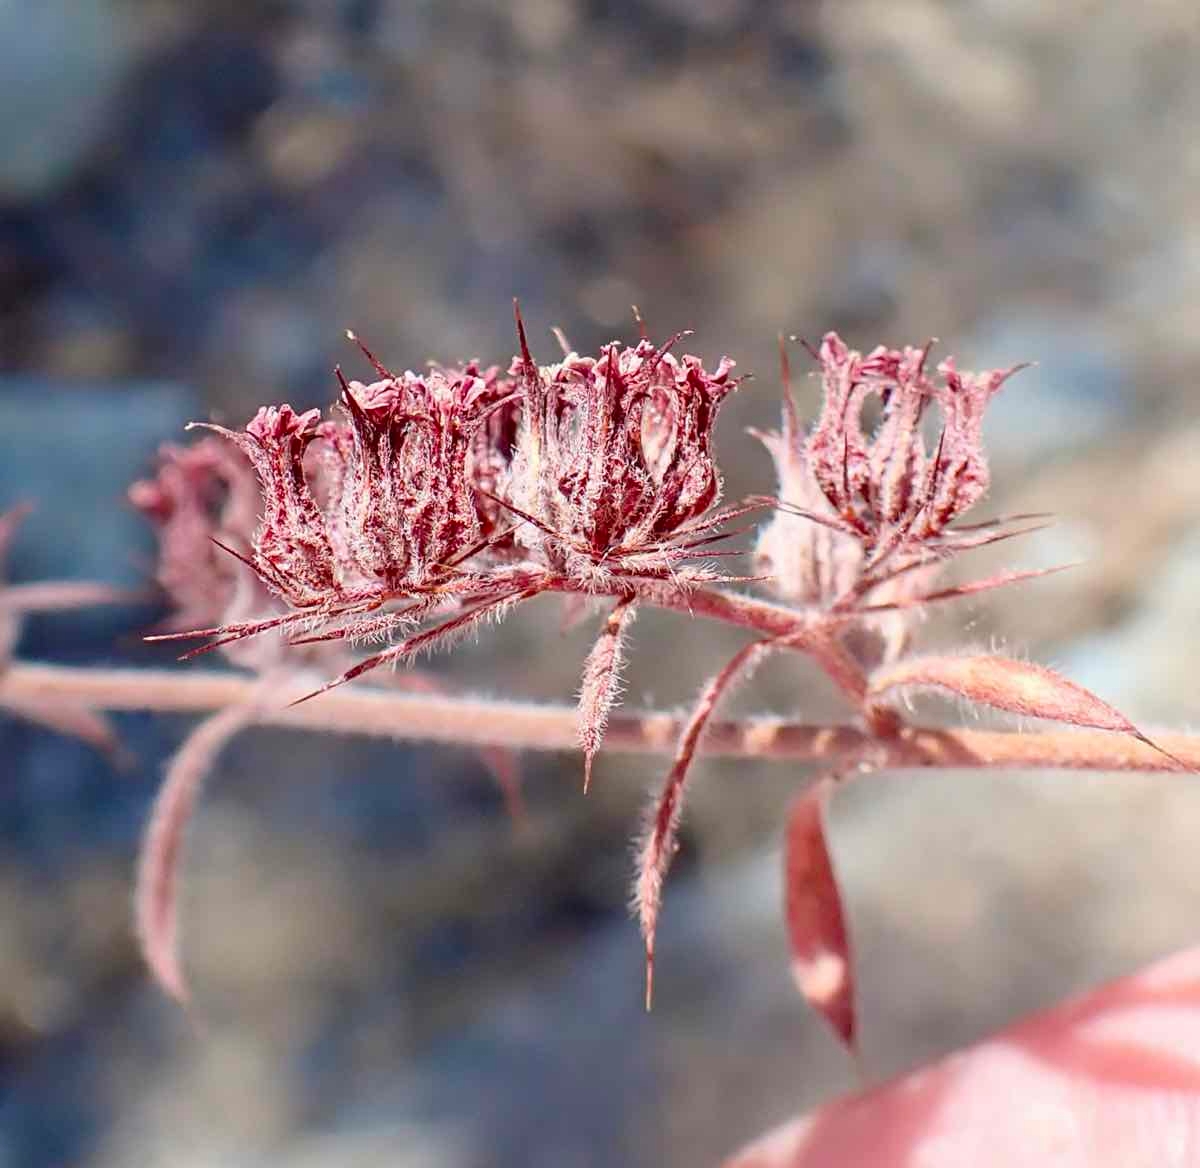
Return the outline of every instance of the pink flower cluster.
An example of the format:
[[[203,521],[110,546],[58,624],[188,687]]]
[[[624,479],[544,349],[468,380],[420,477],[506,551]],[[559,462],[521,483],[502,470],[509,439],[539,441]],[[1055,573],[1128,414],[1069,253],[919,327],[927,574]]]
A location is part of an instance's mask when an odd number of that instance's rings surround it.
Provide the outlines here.
[[[522,333],[522,354],[513,364],[523,405],[523,425],[508,484],[515,511],[530,518],[530,529],[518,538],[544,565],[586,584],[624,575],[667,578],[672,564],[683,558],[725,518],[711,512],[722,489],[712,450],[712,432],[722,401],[737,386],[728,357],[710,374],[695,356],[675,357],[669,350],[678,337],[661,348],[644,339],[634,348],[607,347],[596,359],[568,353],[560,364],[538,369],[529,356]]]
[[[937,365],[937,380],[927,372],[929,346],[896,350],[879,346],[864,357],[830,332],[815,352],[823,390],[823,408],[807,433],[798,424],[785,361],[784,423],[782,433],[759,435],[777,464],[780,506],[755,548],[756,565],[782,600],[858,614],[857,632],[878,638],[869,656],[893,659],[906,645],[913,615],[942,568],[955,553],[1015,534],[1003,521],[951,528],[986,492],[990,475],[982,441],[982,421],[988,401],[1021,366],[981,373],[959,373],[951,357]],[[872,397],[880,400],[880,421],[872,434],[865,433],[861,415]],[[934,406],[942,414],[937,440],[931,453],[922,434]]]
[[[670,769],[646,817],[632,897],[645,940],[649,1003],[664,882],[677,846],[686,784],[707,729],[723,698],[775,651],[804,652],[833,680],[861,723],[852,732],[905,761],[922,758],[922,740],[895,705],[895,695],[930,688],[983,707],[1121,734],[1183,767],[1102,699],[1041,666],[993,655],[910,655],[914,622],[928,605],[1042,574],[1033,570],[935,588],[936,577],[959,552],[1023,533],[1014,518],[962,524],[990,485],[981,427],[988,403],[1017,368],[960,374],[951,358],[928,370],[929,346],[856,352],[831,332],[814,351],[824,402],[811,428],[800,426],[785,358],[782,432],[760,435],[779,472],[778,494],[723,507],[713,435],[721,407],[739,382],[727,357],[712,370],[667,343],[610,344],[589,358],[569,350],[550,366],[535,363],[518,313],[519,350],[505,373],[475,364],[394,375],[365,350],[379,377],[369,384],[344,380],[331,414],[267,406],[240,432],[209,425],[223,438],[164,450],[157,479],[134,485],[132,499],[160,528],[159,581],[175,605],[173,627],[208,626],[178,635],[205,636],[266,676],[263,693],[296,662],[343,670],[316,693],[432,648],[543,592],[564,594],[576,616],[581,601],[606,599],[609,611],[583,668],[577,725],[586,785],[619,694],[625,642],[638,607],[657,606],[728,622],[754,634],[703,687],[679,731]],[[797,983],[846,1043],[854,1043],[853,971],[841,902],[825,839],[828,776],[804,794],[787,830],[789,926]],[[198,730],[194,752],[181,751],[152,817],[139,886],[139,919],[146,955],[161,982],[179,997],[185,993],[176,951],[175,876],[181,833],[214,747],[256,715],[248,708],[223,711]],[[750,553],[765,599],[724,588],[736,580],[703,561]],[[728,520],[756,511],[769,512],[751,552],[727,550]],[[513,760],[491,751],[489,764],[517,804]],[[382,638],[386,647],[350,665],[350,646],[366,638]],[[403,680],[426,690],[437,683],[409,672]]]
[[[726,516],[715,509],[721,486],[712,450],[712,432],[722,401],[737,384],[726,359],[710,374],[697,357],[676,355],[644,339],[634,347],[609,346],[597,359],[569,353],[557,364],[537,366],[521,332],[521,350],[506,376],[474,364],[394,375],[367,353],[381,377],[369,384],[341,379],[341,395],[330,418],[284,406],[262,408],[241,432],[205,423],[233,445],[222,455],[205,441],[188,451],[167,448],[156,480],[134,485],[131,498],[161,529],[159,580],[176,605],[174,626],[216,636],[223,647],[275,627],[304,633],[291,644],[389,634],[440,611],[478,604],[494,605],[550,589],[601,592],[647,580],[679,581],[678,564],[704,546]],[[262,586],[254,611],[232,609],[237,557]],[[257,479],[257,506],[244,506],[249,468]]]

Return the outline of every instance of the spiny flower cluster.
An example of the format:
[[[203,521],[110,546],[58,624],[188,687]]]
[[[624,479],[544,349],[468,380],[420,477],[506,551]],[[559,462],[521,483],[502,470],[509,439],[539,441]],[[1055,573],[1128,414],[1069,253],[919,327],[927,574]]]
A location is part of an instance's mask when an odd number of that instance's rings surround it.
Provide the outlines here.
[[[930,346],[897,350],[879,346],[864,357],[830,332],[813,354],[819,365],[824,400],[818,419],[806,433],[799,425],[784,356],[785,401],[782,433],[759,435],[773,457],[779,478],[780,509],[757,541],[756,564],[776,594],[786,600],[860,615],[857,631],[872,630],[883,638],[876,651],[893,658],[906,644],[911,614],[927,595],[935,576],[955,553],[1015,534],[1001,522],[950,528],[984,496],[990,480],[982,439],[982,420],[989,400],[1021,366],[981,373],[960,373],[951,357],[937,365],[938,380],[926,371]],[[940,411],[942,422],[935,447],[930,452],[921,431],[933,406]],[[881,418],[872,435],[863,431],[863,410],[872,397],[881,403]]]
[[[721,403],[737,383],[727,358],[710,374],[696,357],[676,355],[644,339],[634,347],[610,346],[596,359],[568,352],[560,363],[539,366],[533,361],[518,317],[521,348],[506,377],[477,365],[393,374],[364,349],[380,376],[369,385],[341,378],[341,396],[328,420],[316,409],[299,414],[288,405],[262,408],[241,432],[204,424],[233,443],[259,483],[258,521],[222,541],[201,471],[212,471],[213,454],[200,446],[190,459],[169,453],[158,481],[135,488],[135,502],[160,522],[163,538],[159,578],[187,617],[210,614],[187,595],[193,580],[176,565],[190,555],[203,563],[204,592],[218,608],[229,587],[201,541],[210,536],[243,561],[280,605],[192,626],[223,646],[278,626],[296,634],[291,643],[386,636],[438,613],[452,613],[442,632],[454,632],[518,599],[546,590],[605,592],[617,582],[680,580],[679,564],[706,544],[725,516],[715,509],[721,489],[712,449],[712,432]],[[425,634],[417,644],[375,655],[351,675],[432,643]]]
[[[928,347],[854,352],[831,332],[814,351],[825,400],[809,431],[799,425],[785,358],[783,431],[762,437],[778,468],[780,495],[723,508],[712,434],[723,403],[739,382],[727,357],[712,370],[667,344],[610,345],[589,358],[569,350],[550,366],[534,362],[518,312],[519,351],[505,373],[475,364],[393,374],[363,348],[379,377],[372,383],[344,380],[331,417],[281,406],[263,408],[241,432],[210,425],[228,442],[223,457],[207,442],[187,453],[167,451],[157,483],[140,485],[134,498],[160,525],[163,541],[159,578],[180,608],[176,622],[198,621],[225,648],[272,628],[284,631],[283,645],[347,649],[348,643],[378,636],[388,645],[345,669],[317,693],[381,666],[409,659],[542,592],[609,600],[611,607],[582,673],[579,726],[586,782],[619,691],[624,642],[639,603],[703,611],[760,633],[707,683],[683,729],[673,764],[647,822],[635,892],[651,972],[663,881],[674,853],[686,779],[709,722],[724,695],[772,651],[797,650],[812,655],[877,734],[896,733],[900,716],[880,699],[903,684],[939,685],[984,704],[1025,711],[1043,676],[984,663],[967,684],[943,662],[905,658],[913,617],[928,603],[1004,584],[1019,573],[930,591],[936,573],[956,553],[1016,534],[1008,520],[965,526],[958,522],[984,495],[990,478],[981,439],[984,410],[1014,369],[967,375],[948,360],[927,372]],[[784,605],[713,590],[708,585],[731,582],[701,561],[727,536],[726,520],[766,507],[773,511],[754,548],[757,577]],[[868,433],[863,412],[873,398],[880,405],[880,422]],[[1105,721],[1078,715],[1079,724],[1121,727],[1105,707]],[[925,442],[932,409],[942,418],[935,441]],[[256,506],[245,505],[246,483],[255,480]],[[257,591],[250,595],[238,582],[249,571]],[[222,563],[209,539],[232,555]]]
[[[317,409],[298,415],[288,406],[262,409],[243,432],[221,431],[241,448],[258,473],[263,496],[262,520],[252,539],[252,562],[266,584],[295,609],[341,609],[374,600],[415,594],[443,578],[454,560],[480,541],[485,519],[467,473],[468,457],[487,415],[504,403],[495,399],[495,381],[471,366],[457,372],[435,369],[422,376],[408,372],[369,383],[345,382],[340,403],[342,417],[323,422]]]
[[[257,577],[232,552],[245,556],[258,521],[260,489],[251,465],[229,444],[210,437],[187,447],[167,443],[160,449],[156,477],[136,482],[129,488],[129,501],[157,528],[159,552],[155,578],[172,603],[168,627],[184,630],[213,625],[232,618],[240,587],[247,607],[258,610],[270,607],[271,597]]]
[[[673,564],[686,557],[725,518],[711,510],[720,496],[721,484],[712,451],[712,433],[721,404],[737,383],[728,357],[710,375],[696,356],[675,357],[670,351],[678,336],[660,348],[644,338],[633,349],[609,345],[596,359],[571,352],[559,364],[539,369],[533,362],[522,331],[522,353],[513,366],[523,405],[520,438],[508,481],[512,509],[531,520],[517,538],[549,568],[585,583],[605,584],[611,577],[630,574],[666,578]]]

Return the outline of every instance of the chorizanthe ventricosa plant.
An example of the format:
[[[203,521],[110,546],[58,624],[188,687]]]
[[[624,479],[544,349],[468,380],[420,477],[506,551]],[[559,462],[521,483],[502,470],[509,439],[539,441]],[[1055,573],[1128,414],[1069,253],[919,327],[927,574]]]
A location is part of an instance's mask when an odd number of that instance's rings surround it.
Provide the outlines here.
[[[506,370],[477,364],[393,373],[362,347],[376,379],[367,384],[338,375],[341,393],[328,414],[267,405],[240,431],[199,422],[206,434],[192,447],[163,449],[156,479],[134,485],[130,496],[160,532],[159,582],[174,604],[171,625],[155,638],[209,638],[187,655],[218,649],[268,682],[300,667],[323,670],[329,679],[301,702],[389,665],[405,664],[542,593],[563,594],[574,619],[594,600],[608,609],[582,673],[577,729],[586,786],[618,694],[625,639],[638,606],[656,606],[744,627],[754,638],[700,689],[641,840],[633,898],[646,946],[648,1005],[664,879],[673,856],[689,770],[719,701],[771,652],[803,652],[826,671],[873,742],[907,743],[898,697],[917,688],[936,688],[983,706],[1148,739],[1103,701],[1045,668],[1000,656],[914,655],[913,636],[925,607],[1040,574],[1017,572],[948,586],[938,579],[957,554],[1029,531],[1039,515],[964,523],[989,486],[981,428],[988,403],[1018,368],[965,374],[948,358],[931,370],[930,345],[859,353],[831,332],[810,352],[820,378],[824,403],[811,427],[802,426],[791,390],[787,347],[781,342],[784,399],[781,431],[758,435],[778,470],[778,493],[725,505],[714,447],[714,425],[739,380],[728,357],[708,369],[698,357],[675,353],[684,333],[657,345],[646,336],[581,357],[560,336],[561,360],[538,365],[516,312],[518,351]],[[852,985],[845,921],[825,840],[824,809],[834,776],[826,776],[799,799],[787,826],[787,913],[797,982],[846,1043],[854,1040]],[[254,718],[254,702],[210,717],[177,757],[152,817],[142,861],[137,912],[149,965],[170,993],[186,996],[177,955],[175,888],[181,836],[201,777],[224,739]],[[512,757],[496,749],[486,759],[518,807]],[[762,522],[752,548],[739,548],[731,520]],[[409,672],[406,685],[432,687],[425,675]],[[370,641],[375,649],[357,660],[353,649]]]

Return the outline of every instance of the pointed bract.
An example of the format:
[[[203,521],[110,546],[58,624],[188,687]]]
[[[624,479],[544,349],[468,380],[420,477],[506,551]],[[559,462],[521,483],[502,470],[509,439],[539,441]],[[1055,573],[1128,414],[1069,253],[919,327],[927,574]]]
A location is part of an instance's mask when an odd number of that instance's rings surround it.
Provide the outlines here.
[[[584,794],[589,790],[593,759],[601,744],[610,711],[619,697],[623,642],[635,612],[633,600],[627,599],[618,602],[606,619],[604,626],[584,665],[579,702],[579,741],[585,756]]]
[[[68,704],[58,701],[17,698],[12,695],[0,694],[0,711],[7,713],[65,736],[75,738],[106,756],[118,770],[128,769],[131,761],[112,724],[104,715],[82,705]]]

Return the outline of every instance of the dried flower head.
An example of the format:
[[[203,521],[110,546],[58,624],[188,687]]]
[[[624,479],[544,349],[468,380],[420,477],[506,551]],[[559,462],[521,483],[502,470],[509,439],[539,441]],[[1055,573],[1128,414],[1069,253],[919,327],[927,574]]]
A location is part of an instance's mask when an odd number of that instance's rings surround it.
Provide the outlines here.
[[[414,594],[443,578],[449,565],[495,533],[495,512],[482,504],[471,471],[495,476],[500,452],[491,450],[487,421],[511,402],[513,395],[494,376],[486,377],[474,365],[458,370],[435,367],[422,376],[409,372],[365,385],[355,382],[343,386],[342,402],[349,425],[328,424],[323,430],[336,452],[337,479],[329,501],[330,526],[335,533],[339,577],[342,588],[378,590],[389,595]]]
[[[494,476],[503,469],[480,434],[504,441],[505,429],[494,421],[511,405],[511,388],[492,370],[481,372],[477,366],[394,376],[376,363],[381,379],[370,384],[343,381],[339,417],[324,422],[318,409],[299,414],[288,405],[262,408],[242,432],[212,426],[225,440],[206,438],[190,449],[164,448],[156,479],[133,485],[130,498],[159,528],[159,580],[175,605],[174,626],[202,624],[229,657],[261,675],[254,701],[222,710],[196,728],[169,765],[145,834],[136,897],[139,936],[146,961],[161,986],[181,1001],[188,996],[178,950],[177,884],[185,829],[204,779],[227,740],[255,721],[259,707],[298,664],[343,670],[343,680],[366,670],[351,667],[346,638],[375,632],[386,634],[410,618],[379,607],[459,582],[458,563],[487,546],[496,528],[496,511],[471,488],[470,465]],[[491,747],[479,753],[501,787],[514,820],[523,817],[518,767],[511,751]],[[418,692],[441,692],[438,681],[415,671],[396,679],[398,687]],[[323,624],[338,617],[349,621],[311,636],[290,636],[295,624]],[[283,627],[290,639],[254,635]]]
[[[939,570],[953,554],[1013,534],[1002,521],[965,528],[950,527],[983,497],[990,478],[982,441],[982,419],[989,400],[1020,366],[977,374],[958,372],[952,358],[941,362],[935,379],[926,371],[930,345],[893,350],[880,346],[865,356],[849,348],[835,333],[828,333],[816,353],[823,390],[821,414],[806,434],[798,424],[784,357],[785,404],[783,432],[761,436],[776,463],[782,507],[760,537],[756,550],[757,567],[770,576],[772,590],[787,600],[843,611],[871,611],[880,614],[863,623],[882,636],[884,657],[893,656],[905,645],[911,610],[922,602]],[[921,429],[931,405],[939,409],[943,422],[935,449],[928,450]],[[863,431],[863,408],[872,397],[881,402],[881,420],[871,435]]]
[[[533,361],[518,317],[521,352],[511,370],[521,389],[524,409],[509,481],[509,496],[515,511],[530,521],[517,536],[532,555],[554,571],[588,584],[622,576],[670,577],[673,566],[689,556],[726,517],[714,511],[722,487],[712,450],[713,429],[723,400],[737,385],[732,361],[724,357],[712,373],[695,356],[676,357],[670,350],[681,334],[659,347],[644,338],[633,348],[610,344],[597,358],[568,353],[558,364],[540,367]]]
[[[245,605],[260,611],[243,615],[263,615],[270,607],[270,595],[257,583],[258,577],[217,544],[217,540],[244,555],[248,554],[259,510],[259,493],[253,470],[246,458],[227,444],[211,437],[188,447],[167,444],[160,448],[155,478],[134,482],[128,491],[130,501],[154,526],[158,535],[158,560],[154,576],[173,607],[167,621],[168,628],[193,629],[235,619],[234,602],[240,590],[258,593],[253,601],[247,596]]]
[[[263,581],[280,597],[298,609],[324,604],[337,585],[332,549],[323,514],[314,497],[305,464],[308,449],[317,438],[321,411],[314,409],[298,415],[288,404],[262,408],[240,433],[216,426],[208,427],[231,439],[247,458],[259,477],[262,500],[261,520],[251,539],[252,563]]]
[[[474,488],[472,469],[493,478],[505,468],[503,455],[487,446],[490,439],[504,440],[503,412],[511,407],[513,392],[493,371],[481,372],[478,366],[394,375],[376,362],[381,378],[369,384],[341,379],[342,391],[335,418],[323,422],[319,409],[299,414],[288,405],[262,408],[242,432],[208,424],[240,449],[257,475],[261,518],[249,538],[245,561],[287,609],[283,616],[229,623],[207,631],[221,634],[221,644],[279,626],[324,626],[322,637],[332,639],[386,633],[412,621],[412,611],[379,611],[393,602],[416,601],[422,614],[460,594],[471,595],[473,580],[459,565],[488,547],[497,527],[497,507]]]

